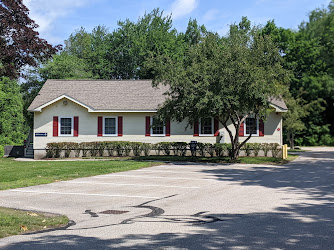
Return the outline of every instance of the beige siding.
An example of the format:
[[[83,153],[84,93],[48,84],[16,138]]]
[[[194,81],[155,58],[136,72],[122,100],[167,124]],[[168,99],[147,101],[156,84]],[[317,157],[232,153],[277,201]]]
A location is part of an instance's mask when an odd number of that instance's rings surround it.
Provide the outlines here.
[[[264,136],[255,136],[253,135],[251,139],[247,142],[258,143],[278,143],[282,146],[282,114],[280,113],[272,112],[264,123]],[[224,134],[224,142],[226,143],[230,143],[230,138],[225,128],[223,128],[219,131]],[[230,123],[228,127],[233,133],[234,135],[235,131],[234,126]],[[240,141],[246,140],[247,136],[242,136],[244,137],[240,137]],[[220,128],[222,127],[220,124]]]
[[[34,112],[34,133],[47,133],[47,137],[34,137],[34,147],[36,157],[41,156],[45,153],[46,144],[50,142],[62,142],[69,141],[78,142],[101,141],[115,140],[120,141],[129,141],[150,142],[152,143],[164,141],[182,141],[189,142],[193,140],[201,142],[206,142],[215,143],[217,138],[213,136],[205,136],[193,137],[193,128],[189,127],[186,129],[187,123],[183,122],[179,123],[171,122],[171,136],[167,137],[153,136],[145,136],[145,116],[150,115],[154,115],[154,113],[88,113],[87,109],[68,100],[68,105],[63,105],[63,100],[61,100],[43,109],[42,112]],[[97,116],[123,116],[123,136],[119,136],[97,137]],[[68,117],[79,116],[79,136],[75,137],[63,136],[53,137],[53,116],[64,117]],[[265,124],[265,137],[253,137],[250,142],[276,142],[281,144],[281,130],[277,132],[277,128],[281,128],[281,114],[272,113]],[[225,133],[225,142],[230,142],[228,135],[224,129],[220,129]],[[228,126],[233,129],[232,125]]]

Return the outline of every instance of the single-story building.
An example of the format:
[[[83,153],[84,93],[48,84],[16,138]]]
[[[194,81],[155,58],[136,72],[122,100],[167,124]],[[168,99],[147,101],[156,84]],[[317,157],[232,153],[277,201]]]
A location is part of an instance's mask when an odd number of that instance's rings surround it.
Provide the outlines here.
[[[172,121],[166,121],[165,125],[159,124],[152,126],[158,105],[164,102],[167,86],[161,86],[153,89],[151,80],[47,80],[36,97],[28,108],[29,111],[34,113],[33,140],[34,158],[41,158],[45,157],[46,144],[50,142],[78,142],[105,141],[133,141],[154,143],[164,141],[181,141],[188,142],[192,141],[216,143],[219,137],[220,142],[230,143],[230,138],[222,125],[214,118],[203,119],[196,122],[193,127],[187,127],[186,121],[180,123]],[[265,123],[253,118],[247,118],[246,122],[242,125],[239,133],[241,140],[253,132],[250,142],[282,143],[282,113],[288,110],[283,100],[274,99],[270,102],[273,110]],[[231,123],[230,128],[233,132],[234,128]]]

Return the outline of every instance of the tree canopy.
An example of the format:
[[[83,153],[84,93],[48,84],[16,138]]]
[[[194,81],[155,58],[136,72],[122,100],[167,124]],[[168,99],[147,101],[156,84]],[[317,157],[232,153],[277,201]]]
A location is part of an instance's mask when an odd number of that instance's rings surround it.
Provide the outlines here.
[[[243,144],[249,140],[251,135],[243,142],[239,144],[239,134],[240,124],[249,116],[266,119],[270,98],[278,95],[282,84],[287,81],[288,74],[281,64],[282,60],[279,51],[269,36],[263,36],[256,27],[251,28],[246,17],[237,25],[231,25],[229,34],[226,38],[214,33],[208,33],[204,39],[184,52],[184,56],[175,58],[167,55],[152,57],[151,62],[157,73],[154,78],[154,85],[163,84],[170,86],[170,90],[167,94],[168,98],[158,111],[158,115],[162,119],[169,118],[179,121],[187,119],[191,126],[196,119],[210,117],[216,117],[223,125],[227,131],[232,143],[232,151],[231,158],[236,159]],[[234,127],[233,131],[228,126],[231,122]]]
[[[39,26],[28,16],[29,11],[26,6],[22,2],[22,0],[1,0],[0,5],[0,76],[6,76],[12,79],[15,79],[19,76],[21,67],[27,65],[37,67],[39,62],[47,61],[58,49],[47,43],[47,41],[40,38],[38,33],[35,29]]]

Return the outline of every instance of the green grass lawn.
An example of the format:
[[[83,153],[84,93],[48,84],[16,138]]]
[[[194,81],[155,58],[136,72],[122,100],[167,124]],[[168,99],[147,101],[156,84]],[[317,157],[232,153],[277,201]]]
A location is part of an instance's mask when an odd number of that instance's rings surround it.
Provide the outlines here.
[[[53,182],[78,178],[116,172],[132,170],[157,165],[158,163],[147,162],[143,161],[123,160],[90,161],[41,161],[19,162],[11,158],[0,158],[0,190],[16,188],[44,184]]]
[[[31,232],[49,229],[63,226],[67,225],[69,219],[65,216],[44,214],[19,210],[0,207],[0,238],[6,237],[11,235],[15,235],[26,232]]]

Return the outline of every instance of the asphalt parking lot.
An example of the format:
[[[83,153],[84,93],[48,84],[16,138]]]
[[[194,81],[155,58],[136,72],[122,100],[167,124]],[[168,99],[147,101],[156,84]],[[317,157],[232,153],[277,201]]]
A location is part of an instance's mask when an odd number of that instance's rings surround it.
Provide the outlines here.
[[[315,151],[302,154],[298,160],[283,166],[249,165],[238,164],[230,165],[200,164],[169,164],[131,171],[84,178],[31,187],[0,191],[0,206],[19,208],[67,215],[74,223],[66,229],[26,235],[8,237],[0,240],[0,247],[7,249],[108,249],[112,248],[143,249],[282,249],[333,249],[334,243],[334,152]]]

